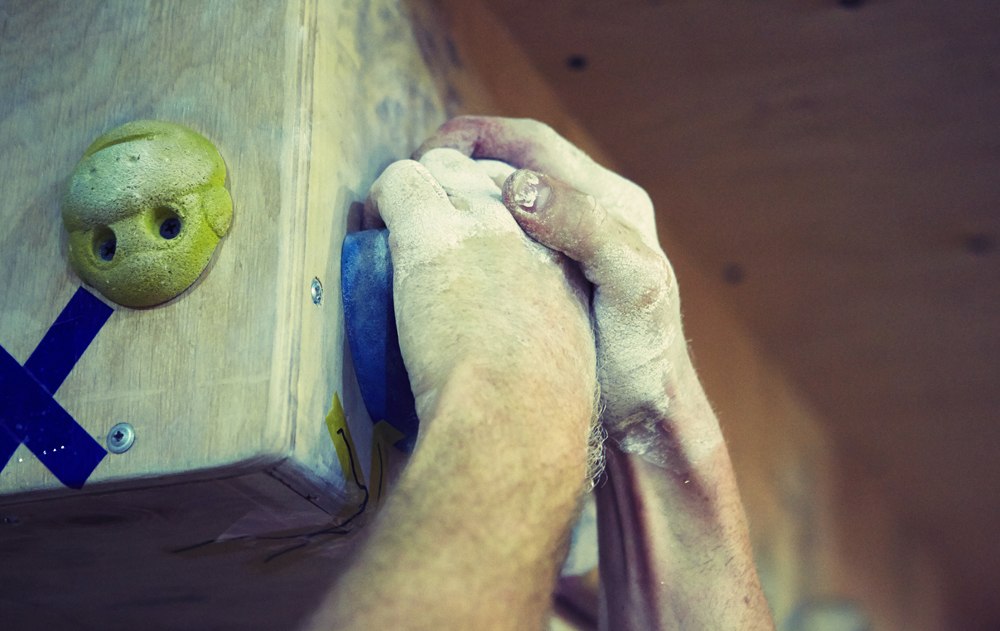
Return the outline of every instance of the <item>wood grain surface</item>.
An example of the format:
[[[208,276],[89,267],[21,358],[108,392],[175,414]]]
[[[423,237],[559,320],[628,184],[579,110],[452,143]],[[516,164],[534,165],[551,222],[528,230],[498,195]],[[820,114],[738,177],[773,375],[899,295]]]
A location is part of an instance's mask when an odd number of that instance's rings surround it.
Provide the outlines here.
[[[428,8],[386,0],[354,4],[311,0],[195,2],[24,2],[0,4],[0,344],[23,364],[81,282],[68,267],[59,205],[66,179],[89,142],[110,128],[138,118],[171,120],[194,128],[215,143],[226,161],[235,219],[206,274],[189,290],[168,304],[142,311],[118,307],[55,396],[58,402],[102,445],[111,426],[127,420],[138,436],[129,452],[107,455],[81,492],[67,489],[22,445],[0,475],[0,624],[10,629],[293,628],[304,621],[333,579],[350,541],[335,533],[303,537],[337,522],[349,496],[325,418],[335,392],[343,402],[364,465],[368,463],[366,436],[371,430],[344,347],[339,278],[340,243],[372,181],[387,164],[408,154],[446,117],[439,85],[432,79],[426,48],[447,37],[433,18],[417,27],[412,14]],[[315,305],[310,290],[314,277],[324,285],[323,301]]]
[[[14,2],[0,8],[0,138],[3,179],[0,267],[5,271],[0,299],[0,342],[22,364],[81,281],[69,270],[58,205],[66,179],[90,140],[112,127],[139,118],[165,119],[191,126],[214,142],[227,162],[235,219],[206,274],[187,292],[163,306],[138,311],[119,307],[55,397],[103,446],[108,429],[124,420],[136,427],[136,445],[125,454],[107,456],[87,484],[229,468],[252,469],[281,463],[309,471],[332,493],[342,480],[324,419],[332,394],[339,391],[351,419],[362,431],[367,422],[355,385],[344,392],[341,374],[345,359],[339,293],[339,251],[352,207],[363,200],[371,181],[388,162],[406,156],[445,116],[406,7],[397,3],[263,2],[176,3],[124,2]],[[0,477],[0,495],[62,490],[52,475],[22,445]],[[313,277],[325,286],[324,302],[314,306],[309,292]]]

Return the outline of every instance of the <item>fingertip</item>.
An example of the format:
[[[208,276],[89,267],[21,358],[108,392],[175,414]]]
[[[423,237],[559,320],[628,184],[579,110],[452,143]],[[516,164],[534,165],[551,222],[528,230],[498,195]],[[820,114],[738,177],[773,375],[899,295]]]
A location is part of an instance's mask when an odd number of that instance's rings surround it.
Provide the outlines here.
[[[584,193],[554,177],[528,169],[518,169],[506,180],[502,189],[502,200],[522,229],[533,238],[551,249],[560,251],[573,259],[585,264],[597,248],[602,226],[607,216],[606,211],[593,196]]]
[[[371,187],[366,203],[366,221],[370,221],[374,227],[380,224],[388,226],[392,224],[393,217],[400,212],[405,212],[408,206],[430,203],[434,204],[447,203],[447,195],[441,186],[424,166],[414,160],[400,160],[389,165],[376,180]]]
[[[517,169],[505,180],[501,189],[503,203],[512,213],[535,215],[545,207],[551,192],[550,181],[544,175],[529,169]]]

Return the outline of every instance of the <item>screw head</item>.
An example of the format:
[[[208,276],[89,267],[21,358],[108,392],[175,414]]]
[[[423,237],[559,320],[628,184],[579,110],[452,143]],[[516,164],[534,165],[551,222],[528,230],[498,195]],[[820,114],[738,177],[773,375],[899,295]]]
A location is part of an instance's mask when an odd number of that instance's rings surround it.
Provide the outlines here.
[[[321,305],[323,297],[323,287],[321,282],[318,278],[314,277],[311,282],[311,292],[312,302],[316,305]]]
[[[116,454],[120,454],[129,450],[135,441],[135,432],[133,427],[127,422],[119,423],[112,427],[107,436],[107,445],[109,451]]]

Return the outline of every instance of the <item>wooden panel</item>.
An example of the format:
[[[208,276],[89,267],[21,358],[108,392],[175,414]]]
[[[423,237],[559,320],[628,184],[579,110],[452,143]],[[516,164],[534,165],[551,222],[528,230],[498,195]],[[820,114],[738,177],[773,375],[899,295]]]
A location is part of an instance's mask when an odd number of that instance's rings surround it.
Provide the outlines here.
[[[286,452],[292,430],[287,384],[291,368],[286,344],[295,321],[288,319],[287,250],[293,227],[294,173],[283,158],[298,151],[299,138],[286,123],[296,99],[297,59],[285,48],[298,45],[287,23],[287,5],[220,3],[191,12],[192,5],[132,2],[8,3],[2,21],[0,82],[3,108],[0,130],[5,175],[0,246],[4,288],[0,295],[0,341],[22,364],[80,282],[67,267],[59,204],[64,182],[88,143],[105,130],[135,118],[160,118],[186,124],[212,139],[226,160],[235,211],[232,233],[223,241],[209,271],[191,290],[164,306],[146,310],[118,309],[58,392],[56,399],[102,444],[109,427],[122,420],[133,424],[137,435],[135,446],[122,456],[108,455],[91,478],[91,483],[280,458]],[[59,488],[50,473],[22,445],[0,478],[1,493]]]
[[[292,341],[298,370],[290,385],[295,397],[296,431],[291,460],[287,462],[301,473],[310,472],[321,490],[331,480],[339,481],[339,467],[324,420],[334,391],[338,391],[357,442],[361,466],[368,473],[371,423],[363,406],[344,343],[343,314],[340,302],[340,245],[348,228],[358,229],[358,211],[374,178],[392,161],[407,157],[445,118],[443,102],[418,38],[433,41],[447,37],[439,23],[417,27],[411,14],[425,9],[419,6],[400,8],[396,2],[382,1],[358,6],[353,3],[319,2],[305,13],[304,28],[315,35],[314,48],[306,62],[312,74],[304,89],[303,117],[307,119],[308,152],[299,157],[306,187],[299,204],[309,209],[301,239],[291,251],[304,253],[291,277],[295,300],[301,307],[301,326]],[[312,278],[321,280],[325,298],[320,306],[307,299]]]
[[[345,356],[339,295],[339,248],[352,214],[381,168],[406,155],[444,119],[444,108],[421,45],[444,37],[432,21],[415,31],[408,8],[386,0],[355,7],[337,3],[297,1],[280,4],[236,2],[197,5],[128,2],[55,4],[25,2],[4,8],[0,53],[7,62],[0,70],[4,112],[0,128],[6,177],[0,251],[6,286],[0,296],[0,342],[22,364],[80,282],[65,263],[65,240],[59,218],[61,188],[85,146],[103,131],[134,118],[161,118],[189,125],[215,142],[226,161],[235,210],[232,232],[224,240],[207,274],[190,290],[167,305],[145,310],[118,309],[57,394],[57,400],[103,445],[108,428],[121,421],[131,422],[138,436],[134,447],[123,455],[109,455],[92,476],[89,484],[186,472],[233,467],[243,470],[282,462],[288,477],[336,500],[343,480],[324,419],[335,391],[341,396],[367,464],[365,432],[370,425],[351,375],[342,385]],[[59,483],[23,446],[0,477],[0,494],[60,489]],[[309,288],[314,277],[324,286],[324,301],[313,305]]]
[[[339,247],[357,204],[384,165],[408,154],[445,116],[408,8],[387,0],[357,5],[306,0],[283,2],[164,3],[122,2],[9,3],[0,8],[0,134],[4,192],[0,214],[0,342],[22,364],[80,283],[68,268],[59,211],[60,189],[83,150],[100,132],[135,118],[161,118],[187,124],[214,141],[226,161],[235,210],[233,226],[206,275],[189,291],[164,306],[143,310],[118,308],[56,395],[57,400],[101,443],[112,424],[128,420],[138,433],[135,445],[123,455],[108,455],[81,492],[69,492],[22,446],[0,476],[0,619],[13,628],[295,628],[327,591],[349,541],[334,534],[308,535],[343,521],[345,482],[325,420],[334,392],[341,396],[364,465],[370,428],[344,348],[339,279]],[[324,300],[314,305],[309,286],[315,277],[324,285]],[[441,27],[431,19],[419,33],[441,41]]]

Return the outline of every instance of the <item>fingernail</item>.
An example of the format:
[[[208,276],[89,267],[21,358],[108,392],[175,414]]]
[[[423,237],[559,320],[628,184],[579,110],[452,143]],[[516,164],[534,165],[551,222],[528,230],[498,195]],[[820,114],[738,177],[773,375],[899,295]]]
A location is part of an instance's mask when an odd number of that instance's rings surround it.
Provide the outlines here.
[[[506,206],[512,210],[516,208],[524,212],[534,213],[538,211],[547,197],[548,189],[541,181],[538,173],[527,169],[520,169],[509,176],[503,187],[503,200]]]

